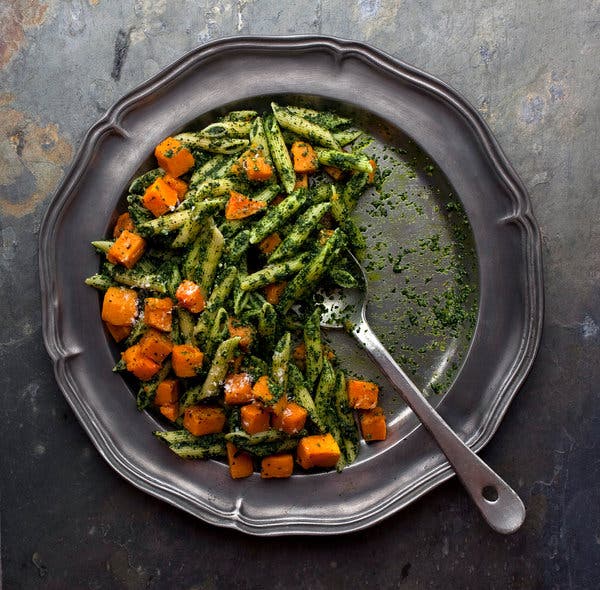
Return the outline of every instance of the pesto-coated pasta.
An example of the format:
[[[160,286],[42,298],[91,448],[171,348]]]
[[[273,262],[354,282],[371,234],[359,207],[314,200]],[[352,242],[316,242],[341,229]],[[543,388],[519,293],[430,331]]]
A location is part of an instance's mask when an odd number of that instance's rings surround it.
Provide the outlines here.
[[[341,147],[329,130],[298,115],[285,108],[281,107],[275,103],[272,103],[272,109],[279,125],[314,143],[337,151]]]
[[[320,313],[317,308],[309,317],[305,324],[303,333],[306,351],[306,365],[305,374],[307,384],[312,388],[318,380],[323,368],[323,350],[321,338],[320,323]]]
[[[286,198],[266,213],[252,228],[250,236],[250,243],[256,244],[285,225],[305,204],[308,198],[308,194],[305,188],[301,188],[296,190]]]
[[[111,234],[91,243],[103,261],[98,271],[84,281],[102,296],[102,318],[108,334],[123,347],[113,371],[127,371],[140,381],[135,400],[139,409],[158,413],[172,429],[154,433],[178,456],[187,459],[228,459],[233,477],[248,477],[263,457],[278,461],[295,454],[303,468],[342,468],[355,460],[359,447],[359,434],[347,390],[374,392],[375,385],[348,378],[321,334],[320,290],[336,287],[355,287],[357,279],[347,269],[347,249],[359,255],[366,249],[365,239],[351,214],[374,178],[371,158],[351,145],[362,133],[348,117],[300,106],[272,104],[268,113],[245,109],[230,112],[196,130],[183,132],[160,143],[155,152],[158,166],[133,178],[124,201],[127,208],[118,218]],[[299,453],[313,437],[328,437],[327,461]]]
[[[296,176],[288,149],[285,143],[276,119],[273,115],[269,115],[264,119],[263,128],[270,154],[277,170],[282,184],[285,190],[289,195],[294,189],[296,181]]]

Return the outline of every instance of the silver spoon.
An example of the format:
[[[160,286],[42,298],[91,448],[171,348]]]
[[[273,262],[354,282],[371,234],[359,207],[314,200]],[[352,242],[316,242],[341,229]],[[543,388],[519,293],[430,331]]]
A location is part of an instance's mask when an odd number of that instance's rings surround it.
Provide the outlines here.
[[[459,438],[429,403],[412,381],[393,359],[371,329],[366,320],[366,308],[368,297],[368,282],[364,271],[356,259],[348,253],[357,270],[351,274],[363,283],[355,288],[347,288],[324,294],[324,311],[321,322],[323,328],[345,328],[361,345],[390,381],[432,436],[448,460],[485,520],[495,531],[505,534],[514,533],[522,524],[525,517],[525,507],[517,493],[471,450]]]

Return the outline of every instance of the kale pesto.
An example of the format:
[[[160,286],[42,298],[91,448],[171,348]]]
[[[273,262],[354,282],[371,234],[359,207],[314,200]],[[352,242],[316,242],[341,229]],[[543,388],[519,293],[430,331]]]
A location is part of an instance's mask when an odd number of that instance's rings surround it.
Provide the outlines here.
[[[154,151],[158,166],[133,178],[123,204],[126,210],[111,229],[112,238],[92,242],[103,261],[100,271],[85,282],[103,293],[102,321],[122,352],[114,368],[137,380],[137,408],[155,412],[171,429],[154,433],[179,457],[190,459],[228,458],[232,477],[247,477],[260,465],[262,475],[268,478],[269,465],[294,454],[303,468],[342,468],[356,460],[360,438],[353,412],[371,410],[349,402],[346,389],[373,385],[349,376],[320,333],[320,290],[358,282],[346,260],[348,251],[363,257],[368,246],[352,214],[374,183],[382,180],[366,151],[373,141],[348,118],[334,113],[272,103],[270,112],[234,111],[199,128],[165,139]],[[291,142],[301,141],[316,170],[296,168],[290,156]],[[328,459],[319,458],[318,446],[327,445]],[[374,440],[370,434],[363,432],[365,440]],[[243,476],[237,470],[243,461]]]

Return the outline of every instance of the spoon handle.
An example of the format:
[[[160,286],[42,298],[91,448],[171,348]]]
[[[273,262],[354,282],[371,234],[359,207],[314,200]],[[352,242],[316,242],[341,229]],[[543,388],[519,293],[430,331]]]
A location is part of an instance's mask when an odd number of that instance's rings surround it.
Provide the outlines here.
[[[371,329],[365,320],[356,325],[352,333],[369,355],[380,367],[383,372],[429,432],[445,455],[487,523],[497,532],[507,534],[515,532],[523,523],[525,516],[525,507],[516,492],[473,452],[461,440],[428,402],[421,392],[393,359]]]

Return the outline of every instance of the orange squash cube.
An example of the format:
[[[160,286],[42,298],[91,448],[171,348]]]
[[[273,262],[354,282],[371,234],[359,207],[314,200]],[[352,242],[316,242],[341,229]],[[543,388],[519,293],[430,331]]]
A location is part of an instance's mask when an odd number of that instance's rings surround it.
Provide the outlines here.
[[[268,404],[272,401],[274,396],[270,389],[269,384],[269,378],[267,375],[263,375],[257,380],[252,389],[252,394],[254,399],[262,402]]]
[[[261,478],[289,478],[293,472],[293,456],[290,454],[280,454],[278,455],[272,455],[263,458],[261,462]]]
[[[340,458],[341,454],[338,444],[330,433],[313,435],[302,438],[298,444],[297,453],[297,458],[300,465],[305,469],[309,469],[313,467],[320,467],[329,468],[335,466]]]
[[[229,469],[231,477],[234,479],[244,478],[250,476],[254,471],[252,456],[246,452],[238,450],[232,442],[227,442],[226,445]]]
[[[264,209],[268,204],[264,201],[254,200],[238,192],[231,190],[230,193],[230,197],[225,207],[225,218],[229,220],[237,220],[244,219],[251,216]]]
[[[270,425],[270,413],[261,405],[253,403],[242,406],[240,413],[242,428],[249,434],[254,434],[268,430]]]
[[[172,350],[172,356],[171,360],[174,373],[179,377],[194,377],[202,366],[204,354],[200,349],[192,345],[183,344],[185,345],[175,345]]]
[[[308,175],[306,174],[300,174],[296,176],[296,181],[294,187],[295,190],[299,188],[308,188],[309,183],[308,182]]]
[[[361,411],[359,415],[359,419],[362,435],[365,441],[369,442],[374,441],[381,441],[386,439],[387,435],[387,428],[385,416],[382,407],[377,407],[371,410]]]
[[[179,399],[179,382],[175,379],[165,379],[159,383],[155,395],[154,404],[158,406],[162,406],[176,403]]]
[[[131,232],[135,232],[135,226],[131,217],[128,212],[124,212],[118,217],[113,230],[113,237],[118,238],[123,231],[127,230]]]
[[[303,341],[296,346],[292,352],[292,357],[293,361],[300,370],[304,372],[306,368],[306,345]]]
[[[137,312],[138,296],[135,290],[117,287],[109,287],[105,293],[103,300],[102,312],[101,314],[102,320],[114,326],[130,326],[134,323]]]
[[[232,174],[239,174],[244,171],[249,181],[265,181],[270,179],[273,175],[273,168],[267,161],[264,156],[262,149],[257,149],[253,147],[242,154],[242,155],[231,168]]]
[[[240,353],[238,353],[233,359],[231,362],[231,372],[234,373],[239,373],[242,365],[244,361],[244,355]]]
[[[235,318],[231,317],[228,320],[228,329],[230,337],[240,337],[239,347],[243,350],[247,351],[252,343],[253,339],[253,328],[249,326],[241,325]]]
[[[296,363],[304,363],[306,360],[307,351],[306,350],[306,346],[305,342],[300,342],[294,349],[292,353],[292,357]]]
[[[159,166],[165,170],[169,175],[176,178],[184,174],[194,166],[194,158],[190,151],[182,145],[180,141],[172,137],[168,137],[159,144],[155,149],[155,156]]]
[[[187,192],[188,190],[188,184],[182,180],[174,177],[168,174],[163,177],[164,182],[171,188],[176,192],[178,201],[181,201]]]
[[[142,354],[139,344],[137,344],[123,351],[122,357],[126,365],[127,370],[135,375],[139,379],[142,381],[146,381],[152,378],[160,369],[160,365]]]
[[[206,302],[200,286],[194,282],[189,280],[184,280],[178,287],[176,293],[176,298],[181,306],[193,313],[199,313],[204,310]]]
[[[272,305],[277,305],[279,302],[282,294],[286,287],[288,283],[285,281],[281,281],[283,282],[274,283],[264,286],[263,290],[266,300]]]
[[[229,405],[244,404],[248,403],[253,400],[252,381],[250,374],[246,373],[237,373],[233,374],[229,374],[225,379],[224,387],[225,403]]]
[[[126,229],[124,229],[109,249],[107,253],[107,259],[114,264],[120,264],[129,269],[133,268],[145,251],[146,243],[142,237]]]
[[[176,190],[169,186],[163,177],[159,177],[147,188],[143,196],[142,201],[145,207],[152,212],[156,218],[174,209],[178,202],[178,196]]]
[[[323,166],[323,168],[334,180],[338,181],[342,179],[344,175],[344,171],[339,168],[331,166]]]
[[[273,168],[266,160],[262,154],[256,151],[253,156],[248,158],[244,159],[242,166],[246,173],[248,180],[253,181],[265,181],[270,179],[273,175]]]
[[[106,327],[109,332],[115,341],[119,342],[123,340],[128,337],[131,332],[132,328],[131,326],[119,326],[115,325],[105,322]]]
[[[294,171],[298,173],[312,173],[317,171],[319,164],[317,154],[311,145],[303,141],[295,141],[292,145],[290,150],[294,168]]]
[[[297,403],[288,401],[284,404],[282,408],[277,408],[272,417],[272,427],[291,435],[300,432],[304,427],[307,417],[307,411]]]
[[[145,299],[144,314],[144,320],[147,325],[161,331],[170,332],[172,328],[172,315],[173,303],[170,298],[154,298],[150,297]]]
[[[273,253],[282,241],[280,235],[276,232],[269,235],[259,242],[258,246],[260,250],[264,255],[268,256]]]
[[[173,422],[174,422],[178,419],[179,415],[179,403],[170,403],[159,406],[159,410],[164,417]]]
[[[373,383],[354,379],[349,379],[347,382],[347,391],[349,406],[355,409],[373,409],[377,406],[379,389],[377,385]]]
[[[168,336],[155,329],[149,329],[142,337],[139,342],[140,349],[143,355],[160,364],[171,353],[173,346],[172,342]]]
[[[185,411],[183,421],[183,425],[192,435],[199,436],[221,432],[225,424],[226,416],[222,408],[209,406],[190,406]]]

